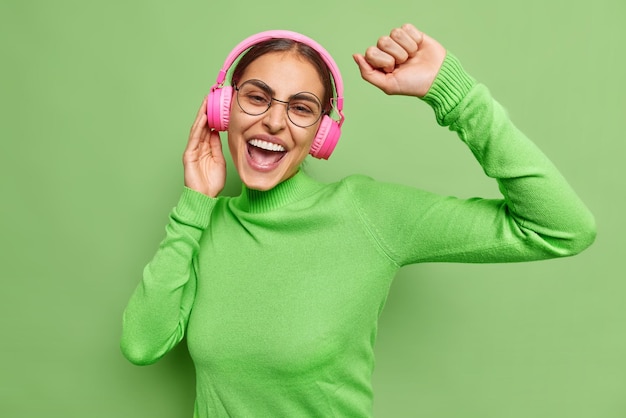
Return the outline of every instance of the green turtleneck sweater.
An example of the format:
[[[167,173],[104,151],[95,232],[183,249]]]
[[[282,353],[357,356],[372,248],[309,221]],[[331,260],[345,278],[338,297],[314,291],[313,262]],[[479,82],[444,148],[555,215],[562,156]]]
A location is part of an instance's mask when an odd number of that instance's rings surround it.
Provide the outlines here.
[[[496,200],[445,197],[404,186],[381,183],[364,176],[351,176],[333,184],[321,184],[301,172],[267,192],[243,189],[241,196],[212,198],[185,188],[166,228],[166,235],[124,312],[122,351],[135,364],[153,364],[187,335],[189,350],[197,371],[195,417],[369,417],[372,413],[371,378],[374,364],[373,351],[378,319],[392,280],[401,266],[421,262],[500,262],[523,261],[573,255],[590,245],[595,236],[594,219],[548,159],[512,124],[499,104],[492,99],[487,89],[468,76],[455,58],[449,54],[425,101],[433,107],[439,123],[459,133],[487,174],[498,182],[503,198]]]

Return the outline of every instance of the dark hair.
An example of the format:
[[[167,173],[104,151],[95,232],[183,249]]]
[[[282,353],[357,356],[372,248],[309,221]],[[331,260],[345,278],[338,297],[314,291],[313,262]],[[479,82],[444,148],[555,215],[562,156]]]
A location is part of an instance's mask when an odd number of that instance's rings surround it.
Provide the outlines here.
[[[294,40],[283,38],[275,38],[259,43],[250,48],[238,61],[232,74],[232,82],[233,86],[240,81],[243,73],[248,66],[259,57],[268,53],[279,52],[291,52],[299,54],[313,65],[319,74],[324,90],[324,96],[322,100],[323,109],[326,114],[330,113],[332,107],[331,100],[334,96],[333,89],[333,83],[330,71],[328,67],[317,51],[308,45]]]

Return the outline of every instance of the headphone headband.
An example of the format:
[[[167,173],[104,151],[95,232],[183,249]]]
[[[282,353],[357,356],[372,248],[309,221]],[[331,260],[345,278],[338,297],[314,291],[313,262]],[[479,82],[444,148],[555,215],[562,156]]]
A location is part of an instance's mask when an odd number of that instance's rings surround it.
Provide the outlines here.
[[[335,102],[337,109],[340,113],[341,119],[343,121],[343,116],[340,111],[343,109],[343,82],[338,67],[331,56],[324,47],[312,39],[306,36],[296,32],[284,30],[270,30],[255,34],[243,40],[230,52],[218,74],[216,81],[216,86],[222,86],[226,78],[227,73],[234,62],[241,54],[251,47],[266,40],[282,38],[288,39],[303,43],[309,46],[319,53],[322,59],[329,69],[333,78],[333,81],[336,92],[336,97]]]

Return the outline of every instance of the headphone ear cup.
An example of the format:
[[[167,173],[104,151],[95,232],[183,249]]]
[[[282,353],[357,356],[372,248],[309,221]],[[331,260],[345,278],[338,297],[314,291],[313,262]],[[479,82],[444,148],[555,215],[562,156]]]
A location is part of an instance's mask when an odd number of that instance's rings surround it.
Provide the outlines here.
[[[233,88],[230,86],[221,87],[214,86],[209,93],[207,100],[207,120],[210,128],[219,131],[227,131],[230,117],[230,109],[233,92]]]
[[[310,149],[309,153],[314,157],[320,159],[328,159],[332,153],[339,139],[341,132],[340,126],[337,122],[327,115],[324,115]]]

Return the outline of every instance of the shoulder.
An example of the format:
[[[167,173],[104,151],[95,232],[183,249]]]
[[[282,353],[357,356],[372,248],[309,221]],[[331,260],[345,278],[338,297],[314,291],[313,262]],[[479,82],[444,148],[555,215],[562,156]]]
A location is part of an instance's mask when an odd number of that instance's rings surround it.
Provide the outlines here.
[[[326,184],[324,188],[327,194],[342,194],[350,196],[353,199],[359,199],[363,194],[375,193],[375,190],[381,187],[382,183],[369,176],[361,174],[354,174],[343,178],[335,182]]]
[[[395,200],[410,195],[424,193],[423,191],[412,186],[396,183],[381,181],[366,175],[356,174],[344,178],[339,183],[340,187],[344,188],[356,199],[370,202],[390,199]]]
[[[366,175],[360,174],[354,174],[343,178],[337,183],[342,187],[348,188],[363,187],[370,187],[374,186],[380,182],[371,177]]]

